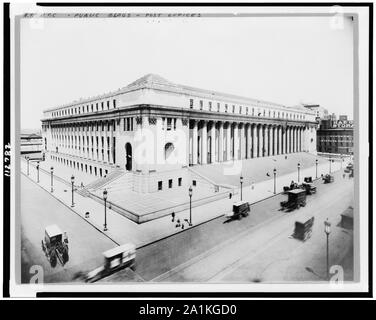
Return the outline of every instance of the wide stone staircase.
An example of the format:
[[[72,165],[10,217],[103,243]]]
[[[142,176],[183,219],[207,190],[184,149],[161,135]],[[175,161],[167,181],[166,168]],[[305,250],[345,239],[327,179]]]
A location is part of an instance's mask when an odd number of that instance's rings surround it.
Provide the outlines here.
[[[81,195],[86,197],[90,196],[90,194],[95,192],[100,189],[103,188],[112,182],[116,180],[122,176],[126,173],[123,169],[117,168],[116,169],[110,172],[106,177],[100,178],[90,183],[83,188],[77,189],[77,193]]]
[[[111,181],[103,185],[99,186],[94,190],[97,194],[101,192],[105,187],[108,192],[114,191],[118,191],[125,192],[133,190],[133,173],[131,172],[125,172],[121,175],[120,175],[114,179],[111,179]]]
[[[125,174],[125,170],[118,168],[116,168],[116,169],[110,172],[106,177],[98,179],[87,185],[86,188],[87,189],[91,191],[96,191],[96,190],[101,188],[115,180],[116,180]]]

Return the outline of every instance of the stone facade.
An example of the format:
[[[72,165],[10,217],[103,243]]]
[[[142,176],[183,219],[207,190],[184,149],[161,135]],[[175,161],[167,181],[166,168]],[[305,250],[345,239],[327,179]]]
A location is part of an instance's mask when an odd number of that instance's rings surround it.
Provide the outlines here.
[[[302,107],[292,108],[277,104],[174,84],[156,75],[148,75],[117,91],[98,97],[78,101],[67,105],[45,110],[42,122],[42,132],[44,149],[52,154],[62,154],[72,156],[95,163],[115,166],[134,172],[134,189],[143,192],[153,192],[158,190],[158,181],[162,180],[176,179],[176,171],[191,166],[299,152],[316,153],[316,127],[315,112]]]

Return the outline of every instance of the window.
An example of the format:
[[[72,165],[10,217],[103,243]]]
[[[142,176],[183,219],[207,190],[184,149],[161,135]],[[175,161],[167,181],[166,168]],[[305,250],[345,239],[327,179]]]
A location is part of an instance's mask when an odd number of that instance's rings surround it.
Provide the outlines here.
[[[182,179],[180,176],[178,179],[178,186],[181,186],[182,184]]]
[[[172,188],[173,184],[173,180],[171,179],[169,179],[169,188]]]
[[[246,115],[248,115],[249,110],[247,106],[246,109]]]
[[[220,112],[220,103],[217,103],[217,112]]]
[[[113,107],[116,108],[116,101],[117,100],[113,99]]]
[[[242,112],[242,106],[239,106],[239,114],[243,113]]]
[[[93,104],[91,104],[91,111],[93,112],[94,111],[93,108]]]
[[[96,111],[98,111],[98,103],[96,103]]]
[[[235,105],[233,105],[232,108],[232,113],[235,113]]]
[[[107,102],[107,109],[111,108],[110,107],[110,104],[108,100]]]
[[[194,103],[192,98],[191,100],[190,98],[190,106],[191,110],[193,107],[193,103]]]
[[[228,106],[229,105],[225,104],[225,111],[227,114],[228,110]]]
[[[212,103],[213,102],[209,101],[209,111],[212,111]]]
[[[158,190],[162,190],[162,181],[158,181]]]
[[[104,102],[101,102],[101,109],[104,110]]]
[[[203,110],[203,102],[204,101],[200,100],[200,110]]]
[[[165,160],[166,160],[170,157],[174,150],[174,146],[173,144],[169,142],[169,144],[168,142],[165,146]]]

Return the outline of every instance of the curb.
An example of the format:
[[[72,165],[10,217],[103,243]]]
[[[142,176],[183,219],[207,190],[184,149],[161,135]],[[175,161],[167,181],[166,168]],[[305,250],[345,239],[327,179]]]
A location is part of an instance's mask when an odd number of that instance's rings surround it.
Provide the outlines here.
[[[70,206],[65,203],[60,199],[56,197],[49,192],[41,186],[41,185],[37,183],[26,174],[22,172],[20,173],[23,175],[40,188],[52,197],[58,201],[62,204],[72,212],[79,216],[82,219],[92,226],[97,230],[108,238],[117,245],[119,246],[120,244],[118,243],[107,234],[105,233],[98,227],[90,221],[89,220],[85,218],[76,211],[71,208]]]

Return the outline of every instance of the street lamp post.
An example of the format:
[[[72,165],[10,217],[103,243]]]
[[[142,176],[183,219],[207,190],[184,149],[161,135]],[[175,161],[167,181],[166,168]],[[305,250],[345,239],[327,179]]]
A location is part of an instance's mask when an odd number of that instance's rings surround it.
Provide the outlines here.
[[[190,185],[189,189],[190,205],[189,209],[190,217],[189,222],[189,226],[192,226],[192,188]]]
[[[277,172],[276,168],[273,169],[274,179],[274,194],[276,194],[276,170]]]
[[[72,193],[72,202],[71,207],[74,207],[74,182],[75,178],[73,174],[71,177]]]
[[[331,166],[332,160],[329,156],[329,173],[331,173]]]
[[[318,159],[316,159],[316,180],[318,177]]]
[[[300,180],[300,164],[299,162],[297,166],[298,170],[298,184]]]
[[[29,175],[29,162],[30,158],[28,157],[26,157],[27,163],[27,175]]]
[[[325,231],[327,239],[327,271],[327,280],[329,280],[329,235],[331,231],[331,224],[328,220],[328,217],[326,221],[324,221]]]
[[[37,170],[37,183],[39,183],[39,162],[38,160],[36,168]]]
[[[240,187],[241,185],[240,192],[240,199],[242,202],[242,188],[243,180],[243,176],[240,176]]]
[[[102,230],[107,231],[107,223],[106,208],[107,195],[107,191],[105,188],[103,192],[104,206],[104,229]]]
[[[51,192],[52,194],[54,190],[53,189],[53,176],[54,168],[51,166],[50,170],[51,174]]]

